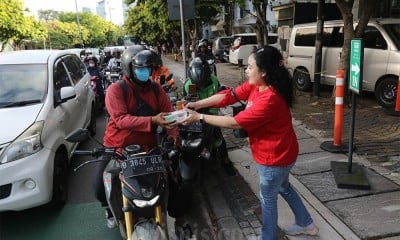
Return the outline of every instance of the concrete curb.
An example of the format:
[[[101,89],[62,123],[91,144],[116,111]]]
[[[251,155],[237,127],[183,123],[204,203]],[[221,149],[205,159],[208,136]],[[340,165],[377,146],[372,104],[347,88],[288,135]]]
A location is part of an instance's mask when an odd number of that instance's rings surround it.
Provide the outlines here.
[[[217,239],[224,239],[228,240],[235,239],[239,240],[242,239],[246,239],[243,234],[237,221],[233,215],[225,199],[220,190],[220,188],[216,177],[211,174],[207,178],[204,183],[204,187],[212,213],[214,214],[215,221],[217,225]]]

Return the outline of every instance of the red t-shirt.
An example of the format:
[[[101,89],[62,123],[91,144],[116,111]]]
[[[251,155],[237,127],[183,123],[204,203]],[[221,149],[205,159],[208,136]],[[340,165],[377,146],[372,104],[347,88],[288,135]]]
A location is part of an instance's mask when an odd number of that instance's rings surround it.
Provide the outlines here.
[[[274,88],[270,86],[269,88],[261,92],[258,91],[258,86],[250,85],[247,81],[243,84],[235,88],[235,92],[238,98],[242,100],[247,100],[247,105],[246,109],[238,114],[234,117],[238,124],[247,131],[252,152],[253,157],[257,163],[264,165],[275,166],[285,166],[289,165],[295,161],[297,157],[299,149],[297,138],[292,125],[291,112],[283,97],[276,92]],[[219,103],[217,107],[226,106],[237,101],[230,93],[230,91],[226,91],[224,99]]]
[[[157,143],[157,135],[152,129],[151,116],[136,116],[129,113],[136,112],[136,100],[133,91],[138,91],[139,94],[143,101],[150,105],[155,110],[161,112],[173,112],[173,107],[168,97],[162,88],[161,85],[157,84],[158,90],[158,96],[156,96],[150,83],[146,85],[142,88],[138,86],[134,88],[131,82],[124,76],[124,80],[129,90],[128,91],[127,100],[125,100],[124,94],[122,88],[119,83],[112,84],[107,88],[107,92],[105,100],[106,107],[110,117],[109,121],[106,127],[104,138],[104,145],[108,147],[124,147],[131,144],[137,144],[148,147],[154,147]],[[175,129],[167,132],[171,135],[178,135],[177,129]]]

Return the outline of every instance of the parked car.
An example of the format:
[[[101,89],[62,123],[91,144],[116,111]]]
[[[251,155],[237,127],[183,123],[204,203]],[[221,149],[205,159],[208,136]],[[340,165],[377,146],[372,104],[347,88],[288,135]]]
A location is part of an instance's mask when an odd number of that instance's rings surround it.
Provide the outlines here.
[[[366,91],[374,92],[377,100],[380,105],[384,107],[393,107],[395,104],[399,74],[400,52],[400,19],[371,19],[368,24],[363,37],[364,41],[364,57],[362,89]],[[305,91],[311,88],[314,77],[315,47],[316,22],[307,24],[295,25],[292,30],[289,42],[288,67],[292,71],[295,84],[298,89]],[[343,44],[343,21],[325,21],[324,26],[322,41],[323,48],[322,52],[321,83],[334,86]],[[354,26],[358,23],[354,21]]]
[[[229,58],[229,50],[233,42],[234,38],[231,36],[227,36],[223,37],[219,37],[215,39],[212,47],[212,51],[214,55],[217,59],[225,61],[226,60]]]
[[[90,77],[84,65],[75,53],[65,50],[29,50],[25,51],[19,51],[0,53],[0,188],[0,212],[12,210],[19,211],[52,202],[51,206],[62,206],[67,197],[67,182],[68,168],[71,155],[77,144],[67,142],[63,139],[74,130],[78,128],[88,128],[93,136],[96,132],[96,121],[94,109],[94,95],[90,87]]]
[[[231,35],[235,38],[229,52],[229,62],[234,64],[238,64],[238,60],[241,59],[243,60],[243,65],[247,65],[247,60],[250,55],[257,46],[257,40],[256,33],[243,33],[239,34]],[[276,33],[268,33],[268,44],[277,48],[280,49],[278,45],[278,38]]]

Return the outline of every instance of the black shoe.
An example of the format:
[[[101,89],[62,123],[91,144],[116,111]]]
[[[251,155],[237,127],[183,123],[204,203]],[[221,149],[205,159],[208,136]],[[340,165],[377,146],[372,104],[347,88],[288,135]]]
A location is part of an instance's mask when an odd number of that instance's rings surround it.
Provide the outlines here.
[[[185,225],[179,226],[175,224],[175,233],[177,237],[178,240],[184,240],[191,239],[193,232],[189,224],[186,223]]]
[[[228,163],[222,163],[222,167],[227,174],[227,175],[231,176],[235,176],[237,173],[237,172],[231,161],[226,162]]]

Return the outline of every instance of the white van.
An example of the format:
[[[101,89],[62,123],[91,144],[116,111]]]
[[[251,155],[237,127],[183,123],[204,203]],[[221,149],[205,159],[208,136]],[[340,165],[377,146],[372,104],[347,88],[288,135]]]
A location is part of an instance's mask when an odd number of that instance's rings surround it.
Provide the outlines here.
[[[247,62],[248,58],[253,51],[257,46],[257,40],[256,33],[243,33],[239,34],[232,35],[233,39],[234,38],[233,44],[230,50],[229,55],[229,62],[233,64],[238,64],[238,59],[242,59],[243,61],[243,65],[247,65]],[[269,45],[277,47],[277,34],[275,33],[268,33],[268,43]]]
[[[364,54],[363,81],[362,86],[364,91],[374,92],[379,104],[384,107],[394,107],[400,68],[400,19],[371,19],[369,22],[363,37],[364,41]],[[309,89],[314,79],[315,45],[316,23],[311,23],[307,24],[295,25],[292,30],[289,42],[288,64],[288,68],[292,71],[295,84],[298,89],[305,91]],[[338,68],[343,44],[343,21],[328,21],[324,23],[324,28],[322,40],[323,47],[322,54],[321,79],[322,84],[335,85],[336,72]]]

